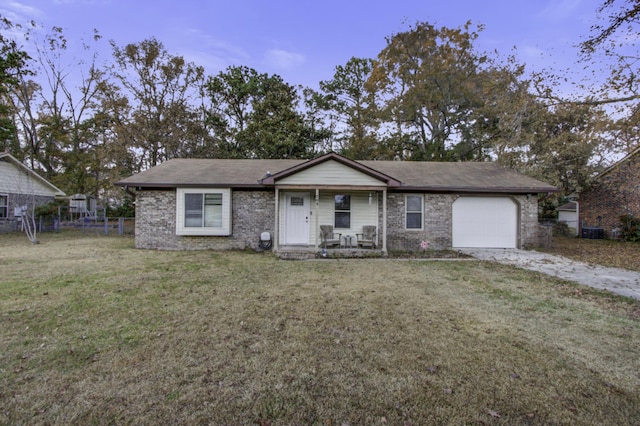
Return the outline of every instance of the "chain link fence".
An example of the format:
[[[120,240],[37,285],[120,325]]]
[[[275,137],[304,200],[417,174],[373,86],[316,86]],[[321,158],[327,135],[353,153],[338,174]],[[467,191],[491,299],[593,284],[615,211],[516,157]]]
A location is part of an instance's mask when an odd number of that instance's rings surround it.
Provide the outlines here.
[[[101,218],[82,217],[71,221],[65,220],[59,215],[57,216],[40,216],[37,220],[38,232],[60,232],[66,229],[81,230],[83,234],[122,235],[133,235],[135,228],[135,218],[131,217],[109,217],[105,216]]]

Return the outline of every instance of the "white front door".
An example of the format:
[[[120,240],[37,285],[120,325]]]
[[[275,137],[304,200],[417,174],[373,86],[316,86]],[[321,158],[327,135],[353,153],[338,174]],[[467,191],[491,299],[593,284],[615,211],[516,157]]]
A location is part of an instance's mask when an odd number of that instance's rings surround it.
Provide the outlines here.
[[[310,197],[308,193],[285,193],[285,244],[309,244],[310,230]]]

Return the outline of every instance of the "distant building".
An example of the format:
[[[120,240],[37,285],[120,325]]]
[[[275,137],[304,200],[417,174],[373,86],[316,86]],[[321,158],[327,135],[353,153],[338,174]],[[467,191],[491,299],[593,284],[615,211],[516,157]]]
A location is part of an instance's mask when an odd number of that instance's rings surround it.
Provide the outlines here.
[[[0,233],[18,230],[24,210],[47,204],[53,201],[58,197],[65,197],[65,193],[54,185],[27,167],[9,153],[0,153]]]
[[[579,218],[581,227],[598,227],[604,230],[605,236],[610,237],[615,236],[615,232],[620,226],[620,215],[631,215],[640,218],[640,146],[625,157],[608,168],[598,175],[590,189],[581,193],[579,197]]]

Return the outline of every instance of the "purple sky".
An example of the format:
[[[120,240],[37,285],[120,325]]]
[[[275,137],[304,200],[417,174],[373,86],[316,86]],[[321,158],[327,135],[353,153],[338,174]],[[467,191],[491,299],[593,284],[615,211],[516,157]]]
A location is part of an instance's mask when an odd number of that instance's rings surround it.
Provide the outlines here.
[[[107,40],[113,40],[120,46],[141,41],[153,36],[162,42],[171,54],[184,56],[187,60],[203,66],[209,75],[213,75],[231,65],[246,65],[262,72],[281,75],[286,82],[317,88],[318,81],[332,78],[336,65],[344,65],[350,57],[374,57],[385,47],[385,37],[408,28],[409,23],[428,21],[438,26],[459,27],[469,20],[486,26],[476,45],[483,50],[496,50],[507,56],[515,46],[518,58],[532,70],[553,66],[559,69],[584,67],[575,65],[578,49],[574,46],[588,35],[590,26],[595,22],[597,8],[604,0],[399,0],[335,1],[219,0],[0,0],[0,13],[15,22],[34,20],[46,28],[61,26],[71,43],[78,43],[81,38],[90,39],[95,27],[103,35],[101,59],[107,61],[112,58]]]

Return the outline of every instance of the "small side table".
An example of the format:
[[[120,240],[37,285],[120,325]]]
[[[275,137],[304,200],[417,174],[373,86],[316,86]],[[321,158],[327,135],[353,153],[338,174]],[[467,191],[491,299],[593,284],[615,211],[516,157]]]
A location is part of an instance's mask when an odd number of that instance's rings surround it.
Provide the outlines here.
[[[353,248],[353,242],[355,238],[355,237],[351,235],[346,234],[341,236],[341,247],[344,248]]]

